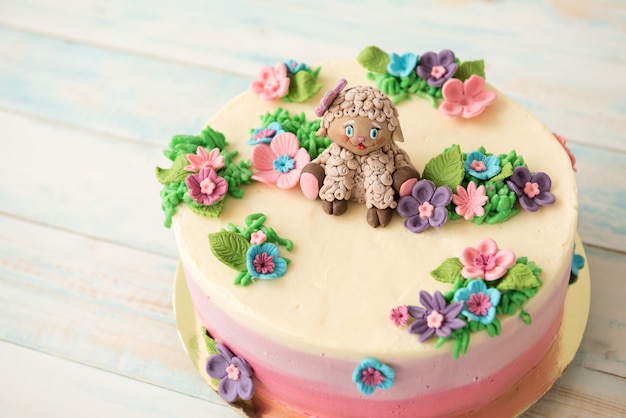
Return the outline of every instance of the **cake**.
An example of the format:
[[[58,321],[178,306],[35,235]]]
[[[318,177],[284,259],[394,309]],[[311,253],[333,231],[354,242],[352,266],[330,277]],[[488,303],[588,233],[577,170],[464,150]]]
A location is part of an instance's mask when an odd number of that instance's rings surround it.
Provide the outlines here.
[[[462,61],[450,51],[396,54],[368,46],[353,58],[327,62],[314,69],[294,60],[263,68],[249,89],[223,106],[199,134],[174,136],[165,154],[173,161],[171,167],[157,169],[167,226],[173,229],[191,298],[208,344],[206,371],[218,393],[228,402],[254,401],[258,396],[310,417],[456,416],[479,410],[505,393],[543,358],[560,327],[573,258],[577,218],[577,192],[572,157],[563,141],[514,101],[485,82],[483,60]],[[356,132],[365,126],[369,131],[367,139]]]

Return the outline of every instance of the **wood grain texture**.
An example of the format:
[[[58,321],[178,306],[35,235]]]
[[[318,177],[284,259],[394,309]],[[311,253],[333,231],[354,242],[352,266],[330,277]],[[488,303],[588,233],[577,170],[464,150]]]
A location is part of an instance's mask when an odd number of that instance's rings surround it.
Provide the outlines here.
[[[621,305],[626,296],[622,272],[626,270],[626,116],[626,5],[619,0],[485,1],[446,0],[417,2],[397,0],[384,5],[374,0],[329,2],[232,0],[228,2],[113,0],[104,4],[90,0],[4,0],[0,4],[0,364],[3,386],[0,395],[1,416],[81,416],[84,409],[101,416],[237,416],[201,381],[181,348],[172,314],[172,282],[177,255],[173,234],[164,228],[154,167],[169,164],[161,153],[172,135],[197,132],[223,103],[246,88],[262,66],[293,57],[314,64],[335,58],[355,56],[365,46],[375,44],[390,52],[454,49],[462,59],[486,59],[488,80],[524,106],[554,131],[564,134],[577,158],[580,214],[579,231],[585,244],[592,281],[591,313],[584,338],[574,362],[549,393],[524,415],[528,417],[626,417],[626,312]]]

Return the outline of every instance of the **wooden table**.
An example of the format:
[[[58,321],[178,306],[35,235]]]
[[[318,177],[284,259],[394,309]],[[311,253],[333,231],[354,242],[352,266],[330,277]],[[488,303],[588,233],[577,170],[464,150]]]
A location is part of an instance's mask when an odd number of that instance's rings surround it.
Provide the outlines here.
[[[355,2],[247,1],[210,2],[197,0],[157,1],[0,0],[0,344],[0,415],[4,417],[143,416],[237,416],[208,388],[194,370],[179,341],[172,311],[172,286],[178,256],[172,232],[164,227],[154,166],[167,164],[161,152],[175,133],[197,133],[226,100],[247,88],[261,66],[292,58],[311,63],[356,55],[364,46],[375,45],[394,52],[452,49],[463,59],[485,58],[488,80],[530,110],[539,119],[566,138],[577,159],[580,204],[579,233],[586,247],[592,282],[591,311],[583,342],[570,368],[544,398],[530,409],[526,416],[626,416],[626,5],[618,0],[529,2],[525,1],[394,1],[389,7],[372,0]]]

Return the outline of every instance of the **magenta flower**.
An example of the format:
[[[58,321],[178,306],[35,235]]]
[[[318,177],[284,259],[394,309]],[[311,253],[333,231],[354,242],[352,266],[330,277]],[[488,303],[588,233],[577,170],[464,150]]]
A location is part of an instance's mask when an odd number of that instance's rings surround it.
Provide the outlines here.
[[[224,166],[224,157],[220,155],[220,150],[217,148],[213,148],[208,154],[204,147],[198,145],[196,154],[187,154],[187,158],[191,164],[183,168],[189,172],[197,172],[206,167],[211,168],[216,171]]]
[[[215,354],[209,357],[206,366],[206,370],[209,376],[214,379],[221,379],[217,389],[219,394],[226,402],[234,402],[239,397],[244,400],[250,400],[254,393],[254,383],[252,377],[252,371],[249,365],[243,358],[235,356],[230,350],[218,342],[216,346],[219,354]]]
[[[253,174],[252,178],[259,181],[270,184],[276,184],[279,188],[288,189],[293,187],[298,184],[301,171],[304,166],[310,162],[310,157],[305,148],[299,148],[298,138],[292,133],[288,132],[284,132],[276,136],[269,145],[265,144],[259,144],[254,147],[251,154],[251,158],[252,166],[259,171]]]
[[[485,83],[483,78],[474,74],[468,79],[463,82],[457,79],[452,79],[446,82],[442,89],[442,93],[445,100],[441,104],[439,108],[441,112],[449,116],[461,116],[464,118],[470,118],[478,115],[484,111],[485,107],[491,104],[496,98],[496,93],[489,90],[484,90]]]
[[[259,75],[259,79],[252,82],[250,86],[251,91],[259,95],[262,100],[276,100],[286,95],[288,91],[290,80],[287,75],[287,68],[285,63],[279,63],[273,68],[269,66],[261,68]]]
[[[364,358],[361,362],[355,369],[353,372],[352,377],[353,382],[357,384],[358,390],[363,394],[369,396],[378,388],[383,389],[388,389],[393,386],[395,375],[395,371],[390,367],[373,358]]]
[[[390,318],[394,323],[398,327],[406,325],[408,322],[409,315],[408,313],[408,309],[406,305],[400,305],[400,306],[393,308],[390,313]]]
[[[523,166],[519,166],[514,169],[513,173],[507,182],[508,187],[515,192],[519,199],[520,205],[525,209],[532,212],[537,211],[539,206],[543,206],[553,204],[557,198],[550,192],[551,184],[551,179],[546,173],[538,172],[532,175],[528,168]]]
[[[420,180],[414,184],[410,194],[399,198],[397,209],[399,214],[406,218],[405,224],[406,228],[415,233],[422,232],[431,226],[438,228],[446,223],[448,216],[448,212],[446,207],[450,202],[452,198],[452,193],[449,187],[445,186],[436,187],[434,183],[429,180]]]
[[[463,250],[460,257],[460,261],[464,265],[461,274],[464,278],[471,278],[475,279],[480,278],[489,281],[497,280],[505,275],[508,268],[512,267],[516,262],[516,256],[511,250],[499,250],[495,241],[489,238],[480,240],[476,248],[468,247]]]
[[[577,171],[576,166],[575,168],[576,160],[576,159],[574,155],[571,151],[566,144],[566,139],[562,136],[556,133],[553,133],[554,136],[559,142],[565,150],[571,162],[572,167],[575,172]]]
[[[455,61],[455,54],[450,50],[443,50],[438,54],[431,52],[427,52],[421,56],[416,71],[418,76],[427,81],[428,85],[435,87],[440,87],[455,74],[458,68],[458,65]]]
[[[199,173],[190,175],[184,180],[189,189],[190,197],[196,202],[203,205],[210,205],[222,198],[228,190],[228,182],[223,178],[218,176],[214,169],[207,167],[201,169]]]
[[[450,335],[452,330],[462,328],[466,325],[465,322],[457,317],[463,308],[463,303],[454,303],[447,305],[440,291],[436,291],[432,296],[427,292],[422,290],[420,293],[420,301],[423,307],[414,306],[408,305],[408,314],[417,320],[409,327],[409,333],[414,334],[420,334],[419,342],[425,341],[434,335],[444,338]]]
[[[456,205],[455,210],[457,214],[464,217],[464,219],[469,220],[475,216],[484,216],[484,206],[488,199],[488,198],[485,194],[485,189],[483,185],[477,186],[472,180],[468,184],[467,189],[464,189],[461,185],[457,186],[457,194],[452,194],[452,202]]]

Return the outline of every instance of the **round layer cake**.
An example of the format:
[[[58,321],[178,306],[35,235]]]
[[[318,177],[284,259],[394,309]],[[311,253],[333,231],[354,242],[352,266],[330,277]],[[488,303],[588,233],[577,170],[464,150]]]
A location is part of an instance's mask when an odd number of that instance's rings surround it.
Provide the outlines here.
[[[515,102],[488,84],[486,89],[497,93],[497,99],[475,118],[449,117],[427,100],[415,96],[396,105],[405,142],[398,142],[420,174],[432,172],[427,164],[458,145],[464,156],[479,149],[484,155],[508,155],[514,150],[532,173],[548,173],[555,202],[536,211],[523,210],[504,222],[470,222],[461,217],[416,234],[405,226],[406,219],[395,210],[388,226],[372,228],[366,220],[368,206],[350,201],[346,213],[336,217],[323,211],[321,199],[308,200],[298,186],[287,189],[259,182],[244,186],[241,199],[225,198],[218,217],[202,216],[189,205],[179,204],[171,221],[196,312],[211,338],[230,352],[215,351],[231,369],[222,372],[221,392],[249,397],[251,390],[242,387],[248,371],[252,372],[255,396],[263,396],[303,414],[322,417],[454,416],[479,409],[500,396],[539,362],[551,344],[559,328],[572,260],[577,218],[577,190],[571,163],[565,150],[550,131]],[[292,115],[304,114],[308,122],[318,119],[315,110],[325,92],[333,89],[343,77],[352,86],[375,85],[365,69],[354,60],[340,60],[322,64],[317,80],[323,88],[302,103],[263,99],[248,91],[230,101],[209,120],[209,126],[226,137],[229,151],[237,150],[242,161],[248,160],[255,146],[247,144],[254,129],[261,128],[261,117],[282,108]],[[279,246],[280,256],[268,250],[264,257],[275,257],[264,273],[282,270],[277,277],[251,277],[232,268],[236,263],[215,246],[219,231],[240,231],[250,224],[252,214],[263,214],[264,225],[294,245]],[[537,278],[534,285],[516,285],[513,272],[507,276],[509,285],[499,286],[498,298],[484,289],[465,299],[453,293],[473,282],[488,283],[477,277],[467,278],[459,275],[466,248],[484,249],[487,242],[501,251],[511,251],[524,272],[532,271]],[[460,316],[467,325],[460,330],[436,297],[446,296],[444,305],[465,304]],[[485,313],[499,304],[495,319]],[[451,268],[456,280],[445,276]],[[278,258],[290,261],[279,265]]]

